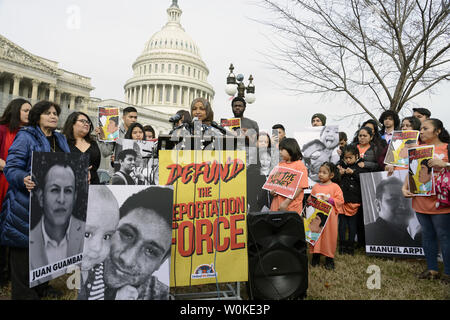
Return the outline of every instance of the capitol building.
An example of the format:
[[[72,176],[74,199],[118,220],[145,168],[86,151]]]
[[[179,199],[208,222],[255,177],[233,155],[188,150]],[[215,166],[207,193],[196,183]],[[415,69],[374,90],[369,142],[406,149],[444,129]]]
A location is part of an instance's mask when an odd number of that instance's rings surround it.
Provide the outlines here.
[[[202,97],[211,102],[214,97],[214,91],[212,87],[207,81],[209,70],[201,58],[199,48],[183,28],[180,22],[182,11],[178,5],[176,0],[167,10],[168,16],[168,22],[159,32],[155,33],[145,45],[144,51],[133,64],[133,77],[125,83],[125,99],[127,103],[151,110],[167,113],[172,115],[181,109],[190,110],[190,102],[197,97]]]
[[[91,103],[90,93],[94,88],[91,84],[91,78],[64,70],[59,68],[58,63],[32,54],[1,35],[0,36],[0,113],[2,114],[8,103],[12,100],[20,97],[28,100],[33,104],[42,100],[50,100],[55,102],[61,106],[63,116],[67,116],[71,110],[80,110],[87,112],[89,104]],[[62,118],[59,125],[62,125]]]
[[[167,133],[172,127],[169,118],[179,110],[184,109],[189,111],[191,101],[198,97],[202,97],[212,102],[215,93],[212,87],[207,81],[209,70],[201,57],[199,48],[181,25],[181,19],[182,11],[178,5],[177,0],[173,0],[167,11],[168,22],[146,42],[143,51],[132,65],[132,76],[124,85],[124,100],[102,99],[90,96],[94,88],[90,77],[60,69],[57,62],[34,55],[0,34],[0,114],[12,99],[20,97],[27,99],[33,104],[44,99],[54,101],[61,106],[60,127],[64,123],[65,119],[72,111],[79,110],[88,114],[94,122],[97,118],[97,112],[98,106],[114,106],[123,109],[133,105],[138,111],[138,121],[144,125],[151,124],[157,133]]]

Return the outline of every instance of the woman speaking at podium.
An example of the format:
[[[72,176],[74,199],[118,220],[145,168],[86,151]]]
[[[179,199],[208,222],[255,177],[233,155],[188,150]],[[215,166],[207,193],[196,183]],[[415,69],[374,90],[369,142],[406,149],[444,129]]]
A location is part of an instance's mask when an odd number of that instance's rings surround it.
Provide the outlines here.
[[[191,112],[192,122],[188,123],[184,122],[180,125],[174,128],[169,134],[178,136],[183,135],[188,135],[199,134],[209,136],[220,136],[227,135],[236,136],[233,132],[229,131],[222,127],[213,120],[214,114],[210,102],[204,98],[197,98],[192,101],[191,106]]]

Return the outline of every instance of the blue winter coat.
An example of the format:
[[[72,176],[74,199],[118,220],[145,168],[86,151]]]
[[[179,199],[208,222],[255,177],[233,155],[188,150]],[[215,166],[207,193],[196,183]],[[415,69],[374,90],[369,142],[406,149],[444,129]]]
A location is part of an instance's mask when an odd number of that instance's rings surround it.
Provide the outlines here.
[[[31,175],[31,160],[33,151],[42,152],[51,152],[50,143],[42,131],[38,126],[22,127],[17,134],[12,145],[9,150],[4,173],[9,185],[2,207],[0,218],[0,244],[7,246],[25,248],[29,247],[29,206],[30,194],[24,184],[24,178]],[[66,138],[61,134],[57,132],[53,132],[59,147],[65,152],[70,152]]]

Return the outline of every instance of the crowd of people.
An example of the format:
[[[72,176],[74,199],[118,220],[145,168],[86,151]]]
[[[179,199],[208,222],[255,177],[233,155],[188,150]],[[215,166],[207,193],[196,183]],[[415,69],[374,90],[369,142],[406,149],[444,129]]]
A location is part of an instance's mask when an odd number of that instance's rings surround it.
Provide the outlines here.
[[[77,111],[70,114],[61,130],[57,128],[61,110],[60,106],[50,101],[41,101],[32,106],[27,100],[15,99],[9,103],[0,119],[0,287],[11,282],[11,299],[37,299],[57,293],[47,282],[29,289],[29,212],[30,192],[36,188],[36,182],[31,175],[31,157],[33,151],[50,152],[81,153],[89,155],[89,183],[93,185],[100,184],[98,171],[102,158],[110,158],[112,167],[117,160],[121,169],[112,178],[113,184],[140,184],[138,177],[129,176],[127,169],[135,166],[136,154],[130,152],[119,155],[119,159],[114,159],[115,143],[99,142],[100,129],[95,126],[87,114]],[[344,132],[339,132],[339,145],[336,158],[320,161],[317,170],[316,184],[309,193],[332,204],[332,212],[319,240],[310,250],[312,254],[311,266],[320,265],[320,257],[325,256],[325,269],[335,269],[334,258],[336,252],[353,254],[356,245],[365,246],[363,212],[359,173],[387,170],[390,175],[397,168],[383,163],[394,130],[420,130],[419,144],[434,145],[436,157],[429,162],[436,175],[442,170],[449,170],[448,146],[450,137],[441,120],[432,118],[429,109],[417,108],[412,116],[401,121],[395,111],[385,111],[381,115],[378,122],[372,119],[364,122],[350,141]],[[262,192],[263,204],[269,211],[295,211],[301,214],[307,197],[304,190],[308,188],[308,169],[304,162],[306,149],[301,149],[296,139],[287,137],[285,127],[281,124],[274,124],[271,133],[260,131],[256,121],[244,117],[246,100],[237,96],[231,103],[233,117],[241,119],[241,126],[235,131],[229,131],[216,123],[210,102],[200,97],[192,101],[190,113],[181,109],[171,120],[173,127],[171,134],[192,133],[194,128],[193,121],[200,122],[203,133],[215,136],[222,135],[245,136],[247,151],[249,146],[255,145],[258,152],[257,162],[258,174],[265,178],[276,165],[294,169],[304,173],[293,199],[286,198],[273,192]],[[412,197],[413,208],[422,227],[423,239],[422,243],[428,268],[418,276],[421,278],[432,279],[440,277],[443,282],[450,283],[450,207],[436,207],[437,196],[415,197],[409,192],[406,180],[402,190],[404,197]],[[155,130],[149,125],[138,123],[138,110],[129,106],[122,111],[122,121],[119,127],[119,139],[150,140],[157,138]],[[311,117],[311,126],[326,126],[326,115],[317,113]],[[441,249],[444,263],[444,272],[440,275],[437,260],[439,247]],[[247,187],[248,194],[256,191]]]

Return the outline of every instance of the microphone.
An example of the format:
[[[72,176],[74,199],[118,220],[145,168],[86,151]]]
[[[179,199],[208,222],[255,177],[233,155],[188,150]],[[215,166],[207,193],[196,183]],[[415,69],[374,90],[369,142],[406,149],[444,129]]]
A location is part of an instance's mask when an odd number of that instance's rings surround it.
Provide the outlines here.
[[[198,117],[194,117],[192,120],[191,125],[192,130],[194,130],[195,124],[199,122],[200,122],[200,127],[202,124],[202,123],[199,119]]]
[[[225,128],[224,128],[214,121],[212,121],[211,124],[211,126],[219,130],[222,134],[226,135],[227,132]]]

